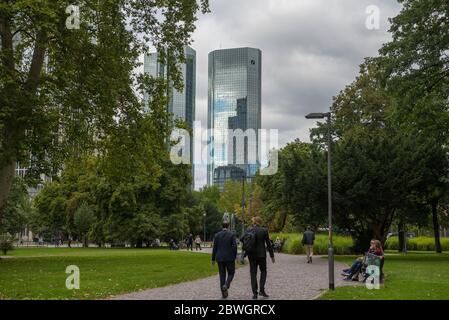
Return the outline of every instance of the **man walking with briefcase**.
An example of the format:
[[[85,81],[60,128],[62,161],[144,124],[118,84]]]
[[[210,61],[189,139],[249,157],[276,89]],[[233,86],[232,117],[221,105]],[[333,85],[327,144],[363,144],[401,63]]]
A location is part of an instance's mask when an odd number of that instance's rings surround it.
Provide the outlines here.
[[[253,227],[248,230],[242,238],[243,245],[243,249],[248,257],[250,265],[251,284],[253,293],[253,299],[257,299],[259,294],[264,297],[269,297],[265,290],[265,286],[267,275],[267,263],[266,259],[267,255],[266,251],[268,249],[272,262],[275,263],[274,253],[271,241],[269,237],[268,229],[261,227],[262,223],[262,219],[257,216],[252,218]],[[257,269],[260,268],[260,282],[258,287],[257,274]]]

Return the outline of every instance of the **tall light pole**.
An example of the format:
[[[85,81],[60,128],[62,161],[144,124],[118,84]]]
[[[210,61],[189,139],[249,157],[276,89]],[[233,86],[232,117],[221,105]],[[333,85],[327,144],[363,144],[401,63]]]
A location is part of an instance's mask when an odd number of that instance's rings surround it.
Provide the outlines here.
[[[181,242],[183,241],[184,237],[184,212],[183,214],[183,218],[181,222]]]
[[[185,218],[186,214],[187,213],[183,212],[183,216],[181,228],[182,236],[181,242],[182,241],[184,240],[184,230]]]
[[[204,221],[203,230],[204,234],[203,232],[203,240],[205,243],[206,239],[206,211],[204,211],[203,214]]]
[[[331,146],[332,141],[331,132],[331,112],[327,113],[311,113],[306,116],[306,119],[322,119],[327,118],[327,124],[328,130],[327,135],[328,159],[328,227],[329,231],[328,246],[328,253],[329,275],[329,290],[335,290],[334,277],[334,255],[332,233],[332,179],[331,175],[332,171]]]
[[[246,172],[243,172],[242,175],[242,200],[241,204],[242,212],[242,237],[245,233],[245,216],[244,212],[245,206],[245,188]]]

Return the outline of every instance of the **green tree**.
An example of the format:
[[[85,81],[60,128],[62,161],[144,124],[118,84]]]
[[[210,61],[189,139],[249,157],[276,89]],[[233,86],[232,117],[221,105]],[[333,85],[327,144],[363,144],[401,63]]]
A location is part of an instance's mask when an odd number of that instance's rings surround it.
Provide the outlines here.
[[[294,216],[297,224],[303,226],[310,225],[316,228],[324,223],[327,210],[326,168],[326,160],[324,152],[317,146],[296,140],[286,145],[279,153],[279,168],[277,173],[273,176],[262,176],[258,177],[257,183],[262,187],[261,196],[264,206],[262,210],[266,219],[273,222],[272,228],[280,232],[286,224],[288,215]]]
[[[16,235],[14,234],[19,233],[26,228],[29,218],[33,213],[34,208],[33,207],[27,191],[26,187],[24,183],[21,178],[16,177],[14,180],[11,191],[8,198],[4,212],[3,221],[0,222],[0,233],[5,232],[11,235]]]
[[[14,240],[14,238],[9,235],[3,234],[2,236],[0,233],[0,251],[4,254],[2,255],[6,255],[8,251],[10,251],[14,249],[14,244],[13,246]]]
[[[74,217],[74,228],[79,235],[83,238],[84,247],[88,247],[88,235],[93,225],[95,220],[95,216],[91,207],[84,201],[78,208],[75,212]]]
[[[384,61],[380,59],[367,59],[361,67],[361,71],[357,79],[336,97],[332,108],[335,126],[334,134],[338,140],[335,145],[334,178],[337,221],[354,233],[357,240],[357,245],[361,250],[363,244],[368,242],[370,237],[375,237],[383,241],[394,217],[400,212],[406,213],[409,220],[420,220],[419,215],[426,215],[426,210],[422,207],[436,197],[435,190],[445,190],[443,178],[447,175],[448,163],[444,150],[436,141],[433,135],[428,135],[427,128],[418,128],[413,130],[405,125],[398,116],[398,97],[390,92],[382,80],[385,69]]]
[[[193,200],[192,209],[194,212],[193,216],[195,229],[188,230],[193,233],[200,234],[203,239],[203,232],[204,214],[206,214],[205,220],[206,228],[206,240],[211,240],[214,234],[222,228],[222,220],[223,213],[218,210],[218,206],[220,199],[220,193],[217,186],[204,186],[201,190],[193,192]]]
[[[403,6],[402,11],[395,17],[391,19],[391,26],[392,40],[384,45],[380,52],[386,58],[387,66],[387,74],[393,85],[404,95],[421,98],[427,94],[433,92],[445,93],[445,97],[448,97],[449,58],[447,54],[449,47],[449,41],[447,25],[449,20],[449,4],[444,0],[433,0],[429,1],[415,0],[398,0]]]
[[[33,232],[48,237],[58,238],[65,231],[66,221],[66,196],[62,186],[59,182],[55,181],[46,185],[46,187],[38,194],[34,200],[34,202],[37,212],[31,219],[30,224]]]
[[[15,1],[3,1],[0,5],[0,103],[2,107],[0,114],[0,215],[3,214],[5,203],[11,188],[16,160],[30,167],[28,178],[37,181],[40,173],[55,175],[68,155],[76,155],[82,151],[88,153],[94,150],[101,152],[104,139],[117,131],[117,124],[142,110],[143,105],[137,95],[136,88],[164,95],[166,86],[162,81],[152,81],[146,77],[135,76],[133,72],[138,65],[138,56],[146,51],[149,44],[153,45],[162,53],[161,58],[170,71],[170,80],[177,88],[181,87],[181,74],[178,69],[178,62],[184,60],[184,46],[189,43],[198,11],[208,12],[208,0],[164,1],[141,0],[137,1],[108,0],[104,1],[77,1],[81,11],[80,27],[74,29],[66,27],[68,1],[19,0]],[[152,116],[159,116],[157,111]]]
[[[401,0],[403,8],[399,15],[392,19],[391,31],[393,40],[383,46],[380,51],[386,70],[385,76],[389,90],[397,101],[396,117],[404,129],[413,134],[423,135],[432,138],[434,143],[440,145],[442,149],[447,145],[448,139],[449,114],[448,110],[449,80],[449,57],[447,53],[449,49],[448,12],[448,2],[443,0],[424,1],[414,0]],[[431,207],[432,217],[435,239],[435,247],[437,252],[441,251],[439,236],[439,223],[437,211],[438,203],[447,191],[441,181],[427,186],[427,202]]]

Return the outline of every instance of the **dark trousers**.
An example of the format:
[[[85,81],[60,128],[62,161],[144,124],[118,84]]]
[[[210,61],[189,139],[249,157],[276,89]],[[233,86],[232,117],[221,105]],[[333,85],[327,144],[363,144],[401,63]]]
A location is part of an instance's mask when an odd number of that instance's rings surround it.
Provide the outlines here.
[[[187,250],[191,249],[189,250],[193,251],[193,243],[189,243],[188,241],[187,246]]]
[[[263,258],[249,257],[250,269],[251,283],[253,294],[258,294],[257,269],[259,268],[261,273],[260,278],[260,292],[264,292],[265,290],[265,286],[267,275],[267,264],[266,257]]]
[[[217,262],[219,271],[220,283],[220,288],[224,287],[222,286],[225,285],[228,289],[234,277],[235,271],[235,261],[231,261],[229,262]]]

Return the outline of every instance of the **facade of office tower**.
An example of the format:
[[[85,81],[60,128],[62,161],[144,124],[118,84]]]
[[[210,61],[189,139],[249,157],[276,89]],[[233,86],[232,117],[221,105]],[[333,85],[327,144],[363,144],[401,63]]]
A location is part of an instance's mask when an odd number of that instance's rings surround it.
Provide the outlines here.
[[[262,54],[259,49],[249,48],[235,48],[212,51],[209,55],[208,78],[208,127],[209,131],[208,148],[207,181],[208,185],[216,184],[221,189],[227,180],[241,180],[244,176],[248,180],[252,179],[259,168],[259,158],[258,131],[261,127],[261,64]],[[239,139],[229,135],[234,130],[244,133],[242,143],[237,142]],[[256,136],[247,135],[250,131]]]
[[[168,93],[169,99],[167,109],[175,118],[185,121],[190,128],[193,128],[193,123],[195,119],[196,80],[196,51],[187,45],[185,49],[186,58],[186,62],[180,65],[183,78],[183,90],[179,91],[172,87],[171,86]],[[144,56],[144,73],[148,74],[154,77],[160,77],[167,78],[167,69],[165,65],[161,63],[157,52],[152,52]],[[190,140],[190,161],[192,168],[192,183],[191,187],[193,188],[194,182],[193,145],[193,136]],[[144,97],[147,108],[151,108],[151,98],[146,93]]]

